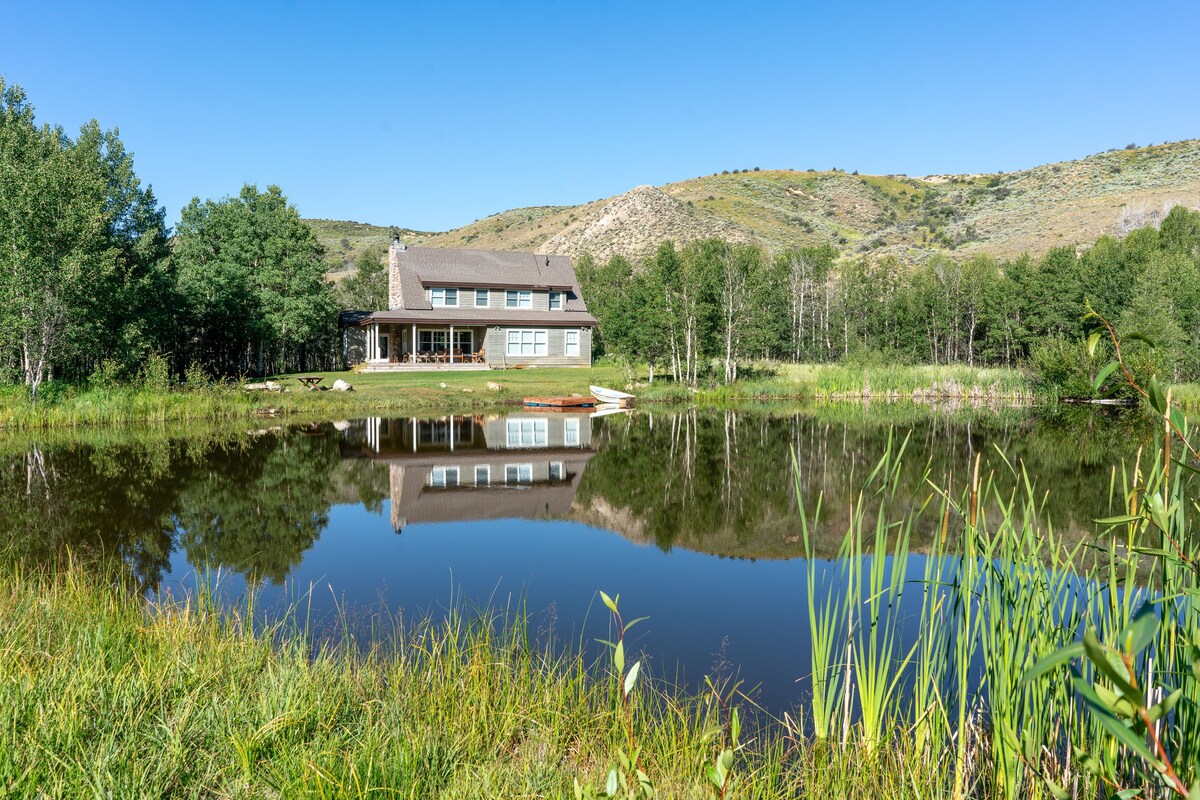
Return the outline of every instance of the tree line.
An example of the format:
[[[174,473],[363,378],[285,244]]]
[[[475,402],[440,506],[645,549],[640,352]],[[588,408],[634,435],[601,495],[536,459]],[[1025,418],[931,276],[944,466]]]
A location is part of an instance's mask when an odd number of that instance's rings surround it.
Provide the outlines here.
[[[761,359],[799,363],[859,359],[904,363],[1048,367],[1083,360],[1084,316],[1088,303],[1125,333],[1138,332],[1151,338],[1155,346],[1135,345],[1133,354],[1147,368],[1176,381],[1200,379],[1200,212],[1177,205],[1158,225],[1146,225],[1121,238],[1104,236],[1085,249],[1056,246],[1038,259],[1027,255],[1005,261],[981,254],[960,262],[944,254],[932,254],[924,264],[912,266],[893,258],[844,258],[830,245],[774,252],[755,245],[734,244],[714,239],[679,246],[664,242],[653,255],[636,262],[618,255],[603,263],[585,254],[576,268],[585,298],[598,321],[597,351],[639,363],[693,385],[702,380],[731,382],[747,363]]]
[[[60,127],[38,123],[24,90],[0,80],[0,382],[23,382],[34,395],[48,377],[82,380],[101,369],[107,377],[135,378],[152,357],[166,361],[178,376],[190,369],[214,376],[273,373],[333,366],[339,359],[336,318],[339,303],[333,286],[325,280],[325,250],[278,187],[244,186],[236,196],[188,203],[173,233],[150,187],[142,185],[116,130],[104,130],[92,120],[72,138]]]
[[[72,138],[61,127],[39,124],[23,90],[0,79],[0,382],[23,382],[34,395],[49,376],[80,381],[101,371],[109,379],[135,379],[150,366],[217,377],[339,367],[338,309],[385,309],[387,277],[380,248],[360,254],[357,273],[336,287],[326,279],[326,251],[278,187],[244,186],[236,196],[188,203],[172,232],[150,186],[143,186],[117,132],[90,121]],[[1151,333],[1156,347],[1135,346],[1131,356],[1176,382],[1200,378],[1200,213],[1177,206],[1157,225],[1135,229],[1122,238],[1102,237],[1086,250],[1059,246],[1037,259],[1028,256],[1002,261],[981,254],[962,262],[940,253],[913,267],[893,258],[847,257],[831,246],[776,251],[712,239],[677,247],[668,241],[646,259],[581,257],[576,267],[585,297],[599,321],[596,352],[626,359],[683,382],[734,381],[752,361],[823,362],[856,358],[905,363],[1036,366],[1056,380],[1079,382],[1090,367],[1079,351],[1087,303],[1127,332]]]

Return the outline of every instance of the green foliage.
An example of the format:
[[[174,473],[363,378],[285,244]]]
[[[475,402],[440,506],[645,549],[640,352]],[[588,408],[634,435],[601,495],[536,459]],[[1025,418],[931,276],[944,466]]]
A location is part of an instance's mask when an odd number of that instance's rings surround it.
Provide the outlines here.
[[[372,311],[388,309],[388,273],[385,263],[385,249],[381,247],[374,247],[362,252],[355,261],[356,271],[337,285],[338,303],[342,309]]]
[[[212,378],[201,364],[194,362],[188,364],[184,376],[184,383],[187,388],[191,390],[202,390],[210,388],[214,385]]]
[[[600,598],[610,613],[617,633],[616,640],[601,642],[610,650],[612,673],[619,706],[618,716],[627,747],[617,749],[615,761],[608,767],[602,794],[590,785],[575,779],[573,787],[576,800],[593,800],[600,797],[612,798],[619,797],[631,800],[638,798],[654,798],[656,794],[650,778],[642,768],[641,750],[637,742],[631,697],[640,673],[641,661],[636,661],[625,671],[625,637],[628,631],[646,618],[637,618],[625,623],[619,611],[619,594],[613,598],[601,590]]]
[[[1096,375],[1103,367],[1107,359],[1092,355],[1084,341],[1055,336],[1047,339],[1035,346],[1031,353],[1030,364],[1035,389],[1042,392],[1055,392],[1062,397],[1075,398],[1094,398],[1098,393],[1093,385]]]
[[[1026,256],[1003,262],[981,254],[962,261],[937,253],[919,266],[907,266],[891,256],[846,258],[827,246],[785,251],[772,258],[758,248],[705,239],[680,249],[668,242],[638,264],[618,255],[601,265],[587,255],[579,261],[579,276],[590,307],[599,320],[597,351],[647,365],[683,384],[730,383],[749,359],[819,363],[837,361],[859,365],[907,363],[1030,366],[1042,391],[1060,396],[1091,397],[1096,370],[1080,344],[1088,329],[1082,317],[1090,306],[1119,321],[1123,332],[1148,331],[1160,346],[1153,349],[1133,346],[1128,359],[1139,375],[1157,372],[1176,382],[1200,379],[1200,222],[1200,213],[1178,208],[1166,216],[1163,233],[1151,226],[1134,230],[1123,239],[1102,237],[1080,255],[1074,247],[1053,248],[1038,260]]]
[[[1104,329],[1089,337],[1089,352],[1106,335],[1112,342],[1117,356],[1103,374],[1120,373],[1122,383],[1145,397],[1152,411],[1165,421],[1166,438],[1159,463],[1152,464],[1143,484],[1126,489],[1122,515],[1097,520],[1098,524],[1126,532],[1126,548],[1151,558],[1161,570],[1162,597],[1144,601],[1129,587],[1135,571],[1127,566],[1124,604],[1141,603],[1114,635],[1114,645],[1103,644],[1095,626],[1089,626],[1080,641],[1061,647],[1029,668],[1024,681],[1031,682],[1078,658],[1090,666],[1090,673],[1072,666],[1070,682],[1088,710],[1094,742],[1081,741],[1077,731],[1072,743],[1079,763],[1118,798],[1140,793],[1140,788],[1122,789],[1122,783],[1159,784],[1164,791],[1189,799],[1200,795],[1200,777],[1193,766],[1200,747],[1194,716],[1198,703],[1196,684],[1200,682],[1200,631],[1194,603],[1200,596],[1200,554],[1188,534],[1189,521],[1182,511],[1188,495],[1187,485],[1173,469],[1171,446],[1174,439],[1194,458],[1200,455],[1190,441],[1188,421],[1164,392],[1156,375],[1141,381],[1133,374],[1122,351],[1136,335],[1121,340],[1109,320],[1089,307],[1086,319],[1097,321]],[[1055,798],[1070,798],[1062,783],[1043,776]],[[1156,662],[1167,686],[1158,687],[1148,684]],[[1186,776],[1191,770],[1193,782],[1189,790]]]
[[[197,197],[183,211],[172,256],[179,276],[179,289],[186,306],[185,336],[179,347],[185,362],[199,361],[218,374],[240,374],[250,371],[267,374],[306,369],[309,359],[336,333],[334,296],[331,287],[324,280],[324,250],[276,185],[263,192],[247,184],[236,198],[201,202]]]
[[[164,268],[167,249],[164,212],[133,173],[132,160],[115,131],[103,131],[95,121],[85,124],[73,140],[59,128],[35,124],[33,110],[20,86],[8,86],[0,78],[0,239],[6,243],[0,250],[0,362],[18,366],[22,381],[34,396],[52,367],[63,376],[86,377],[100,359],[115,359],[127,368],[167,336],[173,311],[169,276]]]
[[[153,391],[166,391],[171,388],[172,382],[169,363],[165,357],[157,353],[150,353],[143,361],[139,375],[139,383],[143,388]]]
[[[110,389],[116,387],[125,380],[124,371],[121,365],[113,359],[103,359],[97,363],[88,381],[88,386],[103,389]]]

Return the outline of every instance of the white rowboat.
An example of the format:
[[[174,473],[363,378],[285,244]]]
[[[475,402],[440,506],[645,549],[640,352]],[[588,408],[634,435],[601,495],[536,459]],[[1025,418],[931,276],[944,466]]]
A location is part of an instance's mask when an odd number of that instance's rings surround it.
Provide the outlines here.
[[[630,406],[635,398],[635,395],[594,385],[589,387],[592,394],[598,402],[605,404],[618,404],[622,406]]]

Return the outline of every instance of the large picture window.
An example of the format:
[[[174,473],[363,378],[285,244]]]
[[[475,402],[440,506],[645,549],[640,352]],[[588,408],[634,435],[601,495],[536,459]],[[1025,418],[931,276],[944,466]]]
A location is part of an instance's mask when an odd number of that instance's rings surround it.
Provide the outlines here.
[[[506,308],[515,309],[528,309],[532,308],[532,292],[528,290],[507,290],[506,295]]]
[[[507,448],[528,447],[546,447],[548,443],[548,424],[546,419],[508,419],[506,425],[506,444]]]
[[[506,352],[508,356],[546,356],[548,352],[548,332],[544,330],[518,329],[510,329],[507,333],[507,345]]]
[[[452,306],[456,307],[458,304],[458,288],[434,287],[430,291],[430,301],[432,306]]]

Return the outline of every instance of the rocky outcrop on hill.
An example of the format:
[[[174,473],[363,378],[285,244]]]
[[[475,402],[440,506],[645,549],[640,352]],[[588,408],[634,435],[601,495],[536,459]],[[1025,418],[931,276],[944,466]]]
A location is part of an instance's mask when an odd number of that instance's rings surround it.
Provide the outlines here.
[[[663,242],[669,240],[682,244],[699,239],[716,237],[735,242],[750,242],[756,240],[752,233],[735,224],[675,199],[653,186],[643,185],[596,206],[560,232],[546,240],[539,248],[541,252],[577,256],[586,252],[603,261],[615,254],[634,256],[651,252]]]

